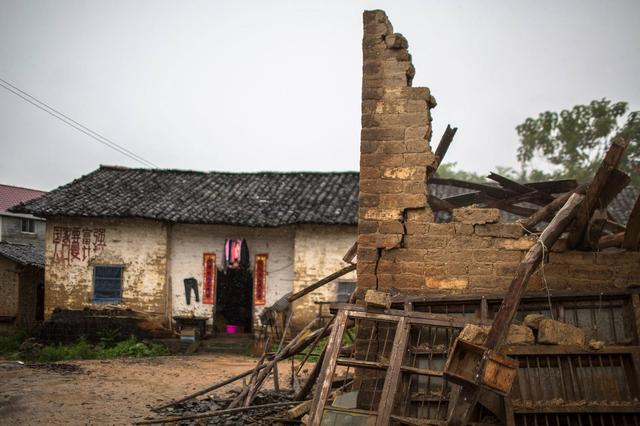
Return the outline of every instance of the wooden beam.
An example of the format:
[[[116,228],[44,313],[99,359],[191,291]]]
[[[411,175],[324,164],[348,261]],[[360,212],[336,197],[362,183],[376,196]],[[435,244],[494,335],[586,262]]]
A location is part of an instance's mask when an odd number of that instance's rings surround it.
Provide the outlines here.
[[[572,191],[579,186],[578,185],[577,181],[573,179],[569,179],[565,180],[547,181],[540,182],[536,182],[526,183],[525,186],[550,194],[558,194]]]
[[[604,236],[600,238],[597,248],[601,250],[612,247],[619,247],[623,244],[625,233],[624,231],[613,234],[609,234]]]
[[[358,248],[357,241],[349,248],[349,249],[344,256],[343,259],[344,262],[353,264],[353,260],[357,254],[357,246]]]
[[[433,195],[428,195],[427,200],[430,207],[435,211],[446,211],[450,212],[456,207],[447,201],[444,200]]]
[[[520,221],[521,225],[530,232],[534,232],[535,226],[539,223],[550,219],[557,210],[565,204],[573,193],[584,194],[586,191],[587,185],[583,185],[576,188],[571,192],[567,192],[559,196],[542,208],[538,210],[526,219]]]
[[[451,205],[456,208],[464,207],[482,202],[483,200],[479,192],[470,192],[461,194],[447,197],[441,199],[445,202]],[[431,198],[431,196],[428,197]]]
[[[596,209],[593,214],[590,220],[586,230],[584,239],[586,246],[594,251],[598,249],[598,245],[607,219],[607,214],[606,210]]]
[[[639,196],[630,214],[625,232],[623,244],[623,248],[632,251],[638,251],[640,248],[640,196]]]
[[[487,177],[492,180],[500,184],[504,188],[512,191],[518,194],[524,194],[533,193],[544,203],[548,203],[553,201],[554,197],[546,193],[538,191],[537,189],[526,186],[501,175],[491,172]]]
[[[564,205],[541,234],[536,244],[529,250],[524,259],[520,264],[485,340],[483,346],[489,350],[498,351],[505,337],[526,287],[528,281],[543,260],[544,252],[552,246],[571,222],[582,204],[585,196],[577,194],[572,194]],[[448,426],[464,426],[468,424],[474,407],[480,395],[480,387],[464,384],[461,388],[448,421]]]
[[[598,206],[601,197],[613,170],[617,168],[628,145],[628,141],[619,135],[614,139],[587,190],[586,195],[585,202],[581,204],[576,216],[575,226],[570,233],[567,242],[569,248],[574,248],[582,242],[584,232],[594,211]]]
[[[605,209],[626,186],[630,183],[631,179],[627,174],[623,172],[618,169],[611,170],[611,174],[600,196],[598,208]]]
[[[463,188],[479,191],[485,193],[493,198],[500,199],[508,198],[516,194],[512,191],[502,188],[486,184],[474,182],[469,182],[457,179],[442,178],[436,177],[432,177],[428,179],[430,184],[434,184],[445,185]]]
[[[351,264],[338,271],[320,280],[315,283],[308,286],[298,292],[291,295],[287,297],[288,302],[290,303],[321,287],[326,284],[331,282],[336,279],[356,269],[356,264]]]
[[[457,128],[452,128],[448,124],[445,131],[443,134],[434,154],[436,158],[436,162],[433,166],[428,168],[427,176],[433,175],[438,168],[445,156],[449,148],[457,131]]]

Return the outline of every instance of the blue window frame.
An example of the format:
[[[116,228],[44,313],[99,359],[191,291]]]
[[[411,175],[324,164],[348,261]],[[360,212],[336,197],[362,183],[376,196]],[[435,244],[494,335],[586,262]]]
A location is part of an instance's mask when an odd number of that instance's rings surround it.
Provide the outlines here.
[[[117,303],[121,302],[122,294],[122,286],[123,266],[94,266],[94,286],[93,301],[100,303]]]

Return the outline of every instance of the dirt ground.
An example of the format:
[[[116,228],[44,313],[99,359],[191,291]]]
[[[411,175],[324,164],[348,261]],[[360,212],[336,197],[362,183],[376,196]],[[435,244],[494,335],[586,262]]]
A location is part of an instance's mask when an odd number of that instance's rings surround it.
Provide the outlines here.
[[[98,424],[103,425],[130,424],[153,414],[148,406],[180,397],[252,368],[257,359],[244,356],[230,355],[197,355],[193,356],[174,356],[145,359],[97,360],[65,362],[81,367],[77,372],[54,371],[54,369],[21,367],[15,363],[0,361],[0,425],[64,424],[69,425]],[[223,395],[229,386],[218,391]]]

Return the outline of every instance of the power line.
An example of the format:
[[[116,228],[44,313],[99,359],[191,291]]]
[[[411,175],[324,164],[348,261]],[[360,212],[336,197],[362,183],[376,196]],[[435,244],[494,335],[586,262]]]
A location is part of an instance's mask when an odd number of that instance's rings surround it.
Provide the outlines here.
[[[0,86],[10,92],[54,117],[77,130],[85,134],[100,143],[145,166],[155,168],[160,168],[157,165],[136,154],[106,137],[74,120],[68,116],[33,96],[10,83],[0,77]]]

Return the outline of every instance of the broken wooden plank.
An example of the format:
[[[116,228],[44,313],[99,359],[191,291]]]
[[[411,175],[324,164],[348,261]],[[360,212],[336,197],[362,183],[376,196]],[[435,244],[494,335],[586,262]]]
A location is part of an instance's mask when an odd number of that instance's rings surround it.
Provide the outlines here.
[[[574,189],[578,187],[578,182],[574,179],[566,179],[564,180],[545,181],[539,182],[534,182],[526,183],[525,186],[550,194],[559,194],[573,191]]]
[[[541,200],[545,204],[553,201],[554,197],[546,193],[537,190],[537,189],[526,186],[501,175],[492,172],[486,177],[500,184],[504,188],[512,191],[518,194],[524,194],[533,193],[532,195]]]
[[[567,244],[569,248],[574,248],[581,244],[585,230],[594,211],[598,206],[601,197],[613,170],[617,168],[621,160],[628,145],[628,141],[624,138],[619,136],[614,139],[588,188],[586,192],[585,202],[581,204],[576,215],[576,219],[574,227],[569,234]]]
[[[322,416],[326,402],[332,387],[332,380],[336,367],[336,362],[340,347],[340,343],[346,326],[347,314],[347,310],[340,310],[336,318],[336,323],[327,344],[327,352],[321,368],[320,377],[324,378],[323,382],[318,384],[314,397],[310,414],[309,426],[320,426]]]
[[[437,211],[446,211],[451,212],[456,206],[443,199],[441,199],[433,195],[428,195],[427,201],[432,210]]]
[[[452,206],[456,208],[464,207],[475,204],[483,202],[484,198],[480,192],[470,192],[461,194],[447,197],[446,197],[441,200],[447,203]],[[431,199],[433,196],[430,195],[428,198]]]
[[[623,248],[624,248],[630,251],[638,251],[640,248],[640,195],[635,203],[628,220],[626,230],[624,235]]]
[[[322,279],[287,297],[288,302],[290,303],[310,293],[326,284],[327,284],[344,275],[355,270],[357,265],[351,264],[339,270]]]
[[[606,210],[596,209],[592,215],[585,232],[584,240],[587,247],[591,248],[593,250],[597,250],[599,241],[605,226],[607,218],[607,214]]]
[[[538,223],[549,220],[557,210],[561,208],[568,200],[573,193],[584,194],[586,191],[587,185],[583,185],[576,188],[571,192],[567,192],[559,196],[549,203],[525,219],[518,222],[527,230],[530,232],[535,232],[535,227]]]
[[[622,246],[625,235],[625,231],[613,234],[609,234],[601,237],[598,243],[597,248],[598,250],[602,250],[608,248],[614,247],[618,247]]]
[[[287,402],[281,402],[258,405],[228,409],[218,410],[207,413],[198,414],[176,417],[166,417],[155,419],[141,421],[133,423],[135,425],[146,425],[155,424],[174,423],[187,420],[191,420],[215,417],[221,415],[248,411],[258,409],[274,408],[300,404],[300,401],[289,401]]]
[[[445,156],[450,146],[457,131],[457,128],[452,128],[449,124],[444,132],[434,154],[435,154],[436,161],[434,165],[428,167],[427,176],[432,175],[438,168]]]
[[[512,191],[504,189],[499,187],[481,183],[462,181],[464,180],[446,178],[430,177],[429,183],[452,186],[474,190],[482,192],[494,198],[499,199],[508,198],[516,194]]]
[[[353,264],[353,260],[357,254],[357,249],[358,245],[356,241],[349,249],[344,256],[343,258],[343,262]]]
[[[399,319],[396,329],[392,350],[390,356],[389,368],[387,369],[378,407],[378,415],[376,421],[376,426],[387,426],[389,423],[389,418],[394,407],[394,402],[396,393],[400,379],[400,371],[404,356],[408,340],[410,325],[407,318],[404,316]]]
[[[543,260],[545,252],[549,250],[561,235],[577,213],[584,200],[585,196],[573,193],[566,203],[558,212],[539,237],[538,241],[528,252],[518,267],[515,275],[485,340],[483,346],[490,351],[497,351],[505,337],[526,287],[528,281]],[[464,426],[468,424],[471,414],[480,394],[480,388],[472,384],[462,385],[454,405],[447,424],[451,426]]]
[[[608,180],[598,200],[598,208],[605,209],[625,187],[629,184],[631,180],[630,176],[618,169],[612,170]]]

